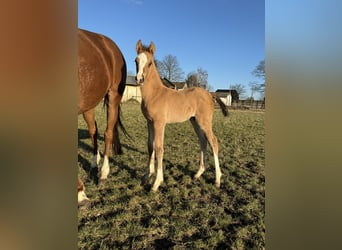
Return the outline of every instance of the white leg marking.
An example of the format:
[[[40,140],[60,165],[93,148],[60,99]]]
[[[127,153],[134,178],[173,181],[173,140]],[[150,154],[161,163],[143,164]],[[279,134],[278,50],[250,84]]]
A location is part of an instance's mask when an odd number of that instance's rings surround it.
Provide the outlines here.
[[[101,157],[99,151],[97,151],[97,155],[94,155],[93,158],[91,166],[93,168],[98,167],[98,165],[100,161]]]
[[[157,191],[160,185],[163,181],[163,171],[162,167],[160,170],[158,167],[157,172],[156,179],[153,186],[152,191],[155,191],[153,192]]]
[[[200,167],[198,171],[195,176],[195,179],[198,179],[203,173],[205,169],[204,164],[204,152],[201,151]]]
[[[97,151],[96,161],[97,165],[99,164],[101,157],[100,153],[101,152]]]
[[[89,200],[89,199],[86,195],[84,191],[84,190],[80,191],[78,193],[78,203],[79,203],[85,200]]]
[[[151,155],[149,166],[149,172],[148,177],[150,177],[155,174],[155,152],[154,149]]]
[[[107,177],[109,173],[109,161],[108,156],[105,156],[104,159],[103,164],[101,170],[101,175],[100,179],[107,179]]]
[[[214,152],[215,171],[216,173],[216,185],[219,189],[220,185],[220,179],[222,175],[219,165],[219,161],[218,157]]]

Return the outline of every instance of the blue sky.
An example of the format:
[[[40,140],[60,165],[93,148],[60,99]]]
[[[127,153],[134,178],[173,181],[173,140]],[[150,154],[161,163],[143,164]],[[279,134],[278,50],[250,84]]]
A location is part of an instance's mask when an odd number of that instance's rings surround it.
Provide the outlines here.
[[[184,76],[200,67],[208,71],[208,83],[215,89],[229,88],[229,85],[239,83],[245,85],[248,95],[250,91],[247,83],[262,81],[251,74],[259,62],[265,58],[265,7],[264,0],[134,0],[78,0],[78,27],[103,34],[114,40],[122,51],[127,63],[128,71],[135,73],[135,67],[134,60],[136,56],[135,47],[137,41],[141,39],[144,44],[149,44],[152,40],[156,46],[156,59],[161,60],[168,54],[176,56],[179,64],[184,72]]]

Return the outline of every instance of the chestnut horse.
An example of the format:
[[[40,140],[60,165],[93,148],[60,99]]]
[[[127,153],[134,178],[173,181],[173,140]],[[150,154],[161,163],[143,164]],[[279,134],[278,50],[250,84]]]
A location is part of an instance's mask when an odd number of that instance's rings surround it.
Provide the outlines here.
[[[218,142],[212,130],[212,123],[215,100],[218,102],[224,116],[228,116],[228,110],[220,98],[201,88],[195,87],[180,91],[168,88],[164,86],[158,73],[154,60],[155,46],[152,41],[148,48],[142,44],[140,39],[136,45],[137,58],[136,59],[136,82],[140,85],[142,97],[141,109],[143,114],[147,120],[148,134],[148,145],[149,161],[145,180],[154,175],[155,171],[154,161],[156,156],[157,162],[157,174],[151,191],[157,191],[159,186],[163,181],[163,165],[162,167],[163,156],[164,130],[167,123],[171,123],[190,121],[199,139],[201,149],[199,169],[195,176],[195,180],[199,178],[205,170],[205,157],[208,140],[213,150],[216,176],[216,186],[220,188],[220,179],[222,174],[219,166],[218,151]]]
[[[117,127],[120,126],[123,132],[127,134],[120,120],[120,103],[125,87],[127,70],[125,60],[118,46],[110,39],[103,35],[79,29],[78,32],[78,114],[82,114],[87,124],[89,133],[93,146],[93,158],[91,166],[96,167],[99,163],[101,157],[98,149],[97,140],[98,133],[95,118],[95,108],[103,98],[107,111],[107,126],[104,135],[105,146],[103,163],[101,168],[100,179],[100,184],[106,180],[109,172],[109,160],[110,148],[113,147],[113,153],[122,153]],[[84,191],[84,186],[80,178],[78,181],[78,202],[81,204],[88,199]]]

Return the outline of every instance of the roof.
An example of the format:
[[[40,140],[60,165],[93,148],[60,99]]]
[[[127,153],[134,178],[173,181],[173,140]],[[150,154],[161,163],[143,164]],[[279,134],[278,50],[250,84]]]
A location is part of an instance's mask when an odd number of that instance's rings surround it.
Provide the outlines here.
[[[127,76],[126,79],[126,85],[137,86],[138,86],[136,83],[135,76]]]
[[[174,86],[175,85],[177,89],[183,89],[186,84],[186,82],[174,82]]]
[[[161,79],[164,85],[170,88],[175,89],[183,89],[186,84],[186,82],[172,82],[166,78],[163,78]],[[135,76],[130,76],[130,75],[126,77],[126,85],[133,86],[140,86],[136,84]]]
[[[175,88],[174,82],[173,84],[171,81],[164,77],[164,78],[161,79],[164,85],[170,88]]]
[[[229,94],[231,94],[233,100],[239,100],[239,95],[237,91],[236,90],[224,89],[217,89],[215,93],[217,96],[221,97],[225,97]]]
[[[164,78],[161,79],[164,85],[170,88],[175,89],[183,89],[186,84],[186,82],[172,82],[168,79],[164,77]]]

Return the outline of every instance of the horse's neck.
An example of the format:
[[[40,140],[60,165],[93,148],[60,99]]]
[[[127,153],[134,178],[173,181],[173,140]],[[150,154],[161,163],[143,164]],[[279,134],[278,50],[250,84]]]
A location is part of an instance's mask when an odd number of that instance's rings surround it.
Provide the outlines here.
[[[151,96],[156,96],[156,93],[160,91],[160,89],[165,87],[162,82],[160,78],[159,74],[154,65],[153,68],[153,69],[145,80],[145,82],[141,89],[142,93],[142,95],[144,98],[148,98]]]

